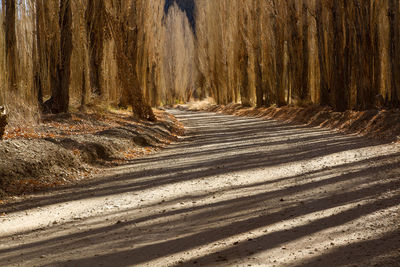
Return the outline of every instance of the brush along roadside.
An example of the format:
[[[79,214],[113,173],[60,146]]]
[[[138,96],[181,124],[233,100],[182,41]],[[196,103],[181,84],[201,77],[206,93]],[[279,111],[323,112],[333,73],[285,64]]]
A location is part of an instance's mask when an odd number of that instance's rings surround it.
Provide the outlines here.
[[[256,117],[266,119],[274,119],[280,121],[297,124],[303,124],[309,126],[327,128],[332,129],[351,134],[357,134],[371,138],[383,140],[391,142],[396,142],[400,141],[400,110],[396,109],[390,110],[378,110],[354,111],[350,110],[343,112],[335,112],[329,107],[324,107],[317,105],[311,105],[303,107],[291,106],[261,108],[249,107],[244,107],[239,104],[217,105],[211,103],[199,105],[195,102],[190,104],[176,106],[176,108],[195,111],[206,111],[246,117]]]

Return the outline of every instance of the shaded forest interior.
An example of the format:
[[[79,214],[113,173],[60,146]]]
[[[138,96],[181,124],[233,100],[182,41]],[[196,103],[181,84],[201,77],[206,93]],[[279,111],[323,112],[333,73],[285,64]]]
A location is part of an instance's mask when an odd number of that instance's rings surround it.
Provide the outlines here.
[[[212,97],[216,104],[240,103],[244,106],[262,107],[292,105],[303,106],[313,104],[332,107],[335,111],[398,108],[400,89],[400,5],[398,0],[320,0],[245,0],[198,1],[194,0],[76,0],[55,1],[34,0],[1,0],[0,11],[0,52],[0,105],[5,107],[13,124],[37,119],[41,113],[61,113],[91,107],[106,108],[112,106],[131,107],[135,118],[155,120],[151,107],[169,105]]]

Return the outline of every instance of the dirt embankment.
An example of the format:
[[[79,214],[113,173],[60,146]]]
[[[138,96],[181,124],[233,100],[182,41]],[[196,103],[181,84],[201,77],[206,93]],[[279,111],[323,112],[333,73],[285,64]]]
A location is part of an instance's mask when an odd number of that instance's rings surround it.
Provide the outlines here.
[[[368,137],[397,142],[400,141],[400,110],[378,110],[356,111],[334,112],[331,108],[314,105],[305,107],[296,107],[292,106],[261,108],[244,107],[239,104],[217,105],[202,103],[202,102],[176,106],[177,108],[198,111],[202,110],[240,116],[254,117],[268,119],[274,119],[291,123],[302,124],[315,127],[320,127],[338,130],[347,133],[359,134]]]
[[[117,111],[108,113],[98,114],[77,113],[60,115],[45,116],[39,125],[20,128],[16,127],[6,129],[3,141],[0,141],[0,198],[11,195],[16,195],[45,189],[61,185],[73,183],[79,180],[90,177],[99,172],[105,167],[115,166],[145,154],[150,153],[176,140],[177,136],[182,133],[183,128],[173,116],[163,111],[155,111],[157,118],[157,122],[145,122],[136,120],[131,117],[129,112]]]

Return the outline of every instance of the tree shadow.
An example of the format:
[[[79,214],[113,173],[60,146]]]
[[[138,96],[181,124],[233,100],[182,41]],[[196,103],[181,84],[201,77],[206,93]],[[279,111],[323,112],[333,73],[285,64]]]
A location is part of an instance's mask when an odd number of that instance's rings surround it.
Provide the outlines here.
[[[268,232],[246,241],[242,241],[196,257],[175,263],[181,265],[195,264],[214,265],[221,261],[231,263],[253,253],[265,252],[284,244],[315,234],[326,229],[338,227],[373,213],[400,205],[400,197],[398,193],[386,195],[399,189],[400,153],[383,153],[330,166],[321,166],[315,170],[279,177],[267,177],[259,182],[227,186],[200,194],[190,194],[168,199],[163,203],[143,205],[145,209],[156,211],[141,217],[136,208],[109,213],[118,219],[127,216],[131,218],[117,223],[113,221],[105,225],[102,217],[93,217],[89,229],[63,234],[62,225],[55,225],[44,231],[60,232],[59,235],[0,250],[0,262],[18,263],[22,258],[27,259],[42,254],[56,254],[60,251],[89,251],[85,258],[62,260],[54,258],[48,266],[92,266],[102,264],[123,266],[141,264],[205,246],[262,228],[267,229],[284,221],[290,222],[312,214],[338,208],[338,212],[332,215],[319,217],[306,223]],[[290,126],[285,133],[284,124],[251,119],[251,132],[244,134],[242,138],[235,138],[241,126],[235,119],[224,116],[209,118],[207,114],[194,114],[197,119],[193,122],[189,115],[186,123],[195,127],[198,119],[205,124],[204,129],[189,132],[188,137],[190,141],[177,144],[157,155],[153,155],[120,168],[123,175],[118,174],[91,182],[62,190],[55,196],[39,196],[34,204],[29,200],[13,204],[8,207],[11,211],[22,211],[35,207],[96,197],[102,197],[140,191],[190,181],[234,173],[298,164],[302,162],[312,162],[320,158],[348,151],[376,147],[382,144],[376,141],[309,128]],[[327,254],[302,262],[311,266],[320,262],[329,262],[329,258],[338,258],[345,254],[347,246],[342,246]],[[371,240],[362,243],[370,252],[377,243]],[[191,207],[175,208],[179,202],[196,202]],[[214,127],[225,124],[231,131],[217,132]],[[103,253],[94,253],[93,243],[100,244]],[[363,256],[373,258],[382,254],[383,250]],[[259,134],[254,142],[248,136],[253,131]],[[225,194],[226,198],[213,200],[214,195]],[[359,259],[346,261],[338,264],[357,263]],[[389,249],[399,249],[398,243],[393,243]],[[352,249],[357,244],[349,244],[348,249]],[[201,134],[201,139],[190,136]],[[345,205],[350,205],[348,209],[340,210]],[[394,240],[399,236],[394,231]],[[280,131],[283,141],[278,139]],[[226,146],[230,139],[233,144]]]
[[[341,246],[326,254],[315,257],[307,261],[300,262],[297,266],[324,266],[322,265],[347,266],[359,263],[364,263],[364,265],[374,266],[400,266],[400,230],[385,233],[384,235],[378,238],[370,240],[366,240],[350,244],[345,246]],[[376,258],[380,258],[378,262],[374,262]]]
[[[171,220],[167,222],[150,224],[148,229],[156,229],[151,237],[144,235],[142,239],[136,237],[137,232],[134,225],[147,220],[153,220],[154,217],[143,218],[85,232],[80,232],[73,235],[46,241],[35,244],[31,244],[12,249],[14,253],[18,249],[23,250],[35,248],[30,254],[25,252],[24,257],[31,257],[38,252],[42,253],[47,249],[51,251],[58,251],[66,247],[76,250],[85,249],[86,244],[83,240],[98,238],[99,234],[106,233],[110,237],[105,240],[117,248],[131,248],[134,242],[145,244],[149,242],[154,243],[133,249],[126,249],[121,252],[99,255],[82,259],[57,262],[53,262],[51,266],[93,266],[100,262],[107,265],[117,262],[124,266],[144,263],[148,261],[185,251],[257,229],[261,227],[267,227],[285,220],[289,221],[302,216],[351,203],[355,203],[360,200],[371,200],[368,203],[350,208],[330,216],[316,219],[304,225],[272,232],[247,241],[243,241],[233,246],[181,263],[183,265],[199,264],[210,265],[221,260],[221,255],[230,261],[244,257],[250,252],[255,253],[268,250],[289,242],[330,228],[339,226],[377,211],[398,206],[400,202],[400,196],[396,195],[388,198],[378,199],[382,194],[400,186],[399,181],[393,181],[380,185],[379,187],[373,186],[361,189],[316,199],[301,203],[300,199],[294,199],[291,204],[276,212],[270,212],[263,210],[247,212],[257,203],[268,201],[270,196],[264,196],[257,195],[229,201],[225,203],[218,203],[218,208],[208,206],[201,208],[202,212],[191,215],[185,220],[181,219]],[[277,201],[281,197],[288,197],[292,194],[287,190],[283,190],[272,198]],[[222,220],[228,222],[223,226],[213,227],[213,222]],[[375,242],[366,242],[364,246],[370,250],[374,249]],[[196,222],[200,225],[191,226],[185,222]],[[172,230],[166,235],[165,230],[172,225]],[[126,240],[126,236],[133,236],[137,238]],[[16,260],[4,257],[3,260],[10,261]],[[0,255],[9,251],[0,250]],[[170,216],[170,213],[156,216]],[[399,249],[398,242],[393,249]],[[159,239],[163,234],[165,240]],[[174,212],[188,212],[183,210]],[[123,236],[116,234],[122,232]],[[182,236],[183,232],[188,234]]]
[[[307,160],[312,160],[319,157],[344,151],[366,147],[373,145],[358,141],[355,137],[348,140],[338,141],[334,140],[312,143],[307,146],[295,147],[281,149],[265,152],[254,152],[250,150],[258,145],[249,146],[250,151],[243,150],[243,152],[238,154],[234,151],[231,155],[226,152],[226,148],[212,149],[212,157],[207,151],[178,154],[178,156],[167,156],[167,160],[158,156],[144,161],[139,164],[131,165],[127,165],[127,169],[119,168],[127,172],[122,175],[113,175],[97,180],[67,188],[67,192],[59,194],[56,199],[52,196],[36,197],[34,203],[30,200],[24,201],[8,206],[1,207],[4,212],[13,212],[31,208],[40,205],[48,205],[71,201],[84,199],[91,195],[96,197],[119,194],[126,192],[134,192],[160,186],[196,179],[200,177],[204,178],[217,175],[259,168],[265,168],[273,166]],[[177,165],[176,161],[182,158],[187,159],[183,162]],[[131,171],[136,167],[143,170],[137,171]],[[154,168],[150,167],[153,162],[157,162]],[[169,164],[169,160],[175,163],[176,164]],[[166,163],[160,166],[161,161]],[[150,176],[152,179],[143,179]],[[69,189],[75,189],[71,193]]]

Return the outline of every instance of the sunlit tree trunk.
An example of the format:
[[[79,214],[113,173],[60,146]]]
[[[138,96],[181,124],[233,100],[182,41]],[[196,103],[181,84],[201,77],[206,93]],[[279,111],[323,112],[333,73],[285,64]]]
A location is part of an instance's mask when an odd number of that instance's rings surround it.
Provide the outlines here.
[[[116,47],[116,56],[118,68],[118,73],[121,85],[123,89],[123,93],[132,107],[133,114],[136,118],[154,121],[156,118],[149,104],[145,100],[143,93],[140,87],[140,83],[136,69],[138,40],[138,29],[135,21],[137,12],[135,2],[122,2],[122,0],[116,0],[116,16],[111,20],[112,31]],[[125,8],[129,8],[126,11]]]

